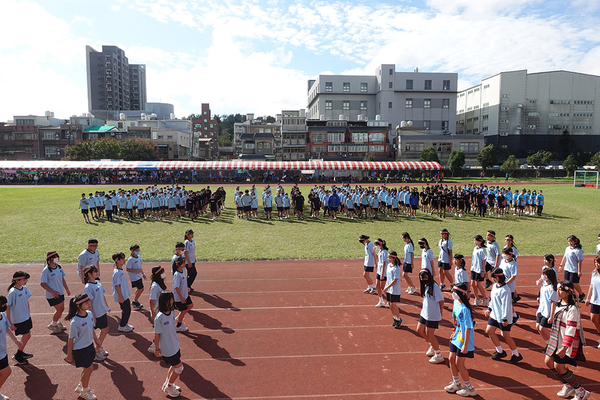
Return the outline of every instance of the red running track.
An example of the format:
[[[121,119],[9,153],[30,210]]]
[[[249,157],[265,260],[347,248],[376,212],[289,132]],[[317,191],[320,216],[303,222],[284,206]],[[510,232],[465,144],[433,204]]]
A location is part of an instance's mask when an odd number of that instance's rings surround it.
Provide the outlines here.
[[[200,263],[196,291],[192,296],[194,308],[185,320],[191,332],[180,335],[182,357],[185,367],[181,376],[182,398],[195,399],[427,399],[457,398],[442,389],[451,379],[448,363],[431,365],[424,353],[429,348],[415,330],[422,302],[418,296],[403,293],[401,307],[404,325],[401,330],[393,330],[390,310],[375,308],[376,296],[363,294],[362,260],[319,260],[315,261],[268,261]],[[490,356],[495,349],[484,333],[486,321],[480,306],[476,313],[476,357],[467,361],[472,382],[482,399],[554,398],[561,385],[546,369],[541,351],[543,342],[535,330],[536,294],[535,280],[540,276],[541,257],[520,257],[518,287],[523,299],[516,307],[522,318],[512,332],[524,360],[517,365],[491,361]],[[14,399],[74,399],[80,370],[65,362],[67,334],[51,335],[46,326],[51,320],[51,312],[38,281],[43,265],[0,265],[0,281],[8,283],[15,269],[24,269],[33,276],[28,285],[34,296],[30,300],[33,322],[33,336],[25,350],[34,354],[29,365],[18,366],[11,360],[12,374],[0,392]],[[167,370],[164,363],[146,351],[154,334],[148,312],[133,311],[130,323],[136,327],[133,333],[123,334],[116,330],[120,311],[113,301],[107,284],[107,301],[114,311],[109,314],[110,332],[103,347],[111,354],[105,362],[96,362],[90,385],[99,399],[166,399],[160,389]],[[599,390],[600,350],[595,348],[600,337],[589,320],[589,308],[583,306],[587,362],[574,369],[582,384],[596,396]],[[447,302],[442,325],[436,333],[446,358],[451,328],[451,298],[449,292],[443,292]],[[72,293],[82,290],[73,265],[64,265]],[[591,257],[585,257],[583,286],[587,291],[592,263]],[[102,264],[102,281],[107,283],[113,265]],[[149,283],[141,299],[148,308]],[[17,350],[9,339],[8,347],[9,357]],[[147,273],[154,264],[145,263]]]

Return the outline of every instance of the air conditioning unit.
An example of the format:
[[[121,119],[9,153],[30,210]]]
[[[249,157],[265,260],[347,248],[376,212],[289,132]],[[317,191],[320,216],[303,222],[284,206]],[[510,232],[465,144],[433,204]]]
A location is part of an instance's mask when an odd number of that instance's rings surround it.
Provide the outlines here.
[[[518,130],[522,130],[522,127],[521,126],[517,126],[516,129]]]

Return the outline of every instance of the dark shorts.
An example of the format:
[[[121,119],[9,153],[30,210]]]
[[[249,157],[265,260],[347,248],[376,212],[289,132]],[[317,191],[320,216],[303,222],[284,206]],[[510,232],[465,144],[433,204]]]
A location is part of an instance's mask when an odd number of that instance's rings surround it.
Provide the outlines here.
[[[32,321],[30,317],[29,319],[19,323],[15,323],[12,325],[14,325],[16,329],[14,332],[15,335],[24,335],[30,332],[32,328]]]
[[[290,209],[290,207],[289,206],[285,206],[284,209],[286,211]]]
[[[64,299],[64,295],[61,295],[57,298],[47,299],[48,302],[51,307],[55,307],[54,306],[64,302],[65,298]]]
[[[428,328],[434,329],[438,329],[439,325],[439,321],[431,321],[427,320],[421,316],[420,315],[418,322],[423,325],[424,325]]]
[[[399,303],[400,301],[400,295],[396,295],[388,293],[386,293],[386,300],[390,303]]]
[[[449,345],[449,349],[450,353],[454,353],[458,356],[456,357],[474,358],[474,351],[469,351],[466,353],[462,353],[461,349],[457,348],[455,345],[450,342]]]
[[[486,262],[485,266],[485,270],[486,272],[490,272],[493,268],[492,265],[487,262]]]
[[[478,272],[471,271],[471,281],[480,282],[481,282],[485,279],[481,276],[481,273],[476,273]]]
[[[9,366],[8,361],[8,356],[5,356],[4,358],[0,360],[0,370],[3,370]]]
[[[143,289],[144,287],[142,279],[137,279],[139,280],[133,281],[131,282],[131,286],[132,288]]]
[[[178,350],[176,354],[173,355],[168,357],[164,356],[162,356],[163,359],[168,366],[176,366],[180,364],[181,362],[181,357],[180,350]]]
[[[565,270],[564,273],[564,279],[573,283],[578,283],[580,282],[580,278],[577,273],[575,273],[569,272]]]
[[[89,213],[88,209],[82,209],[81,212],[83,214],[88,214]]]
[[[76,367],[80,367],[87,368],[91,366],[94,360],[96,355],[95,350],[93,343],[86,347],[81,349],[73,350],[72,354],[74,362]]]
[[[592,304],[590,304],[590,313],[595,314],[600,314],[600,305]]]
[[[108,323],[107,314],[105,314],[101,316],[96,318],[95,330],[96,329],[104,329],[108,327]]]
[[[552,327],[552,323],[549,322],[547,318],[542,315],[541,313],[537,313],[536,316],[536,323],[540,324],[542,327],[546,328],[550,328]]]
[[[506,327],[501,323],[490,317],[487,324],[488,325],[496,327],[502,331],[505,331],[510,332],[512,325],[513,324],[508,324]]]
[[[552,358],[553,358],[555,363],[559,364],[577,366],[577,360],[567,356],[561,357],[557,357],[556,353],[557,352],[553,353]]]
[[[256,211],[259,209],[256,207],[252,207],[252,209],[251,207],[252,211]]]
[[[280,208],[278,205],[277,210],[279,212],[283,212],[284,208],[281,206]]]
[[[378,211],[378,207],[372,207],[372,210],[376,212]]]
[[[381,277],[383,276],[380,276],[380,274],[377,274],[376,279],[382,281],[387,281],[387,277],[385,276]]]
[[[175,212],[176,210],[176,208],[170,208],[172,207],[169,208],[170,212]]]
[[[364,266],[364,271],[367,272],[373,272],[374,270],[374,266]]]
[[[237,211],[243,211],[243,207],[242,206],[238,206],[237,209]]]
[[[243,206],[244,213],[245,212],[250,212],[252,210],[251,206]]]
[[[264,211],[266,212],[270,212],[272,211],[272,207],[264,207]]]
[[[92,211],[95,211],[96,209],[96,207],[90,207],[88,208]]]
[[[402,271],[408,273],[412,273],[413,271],[413,269],[412,264],[405,263],[403,264]]]
[[[445,263],[441,262],[438,261],[438,266],[439,268],[443,268],[443,270],[450,270],[451,268],[450,264],[449,263]]]
[[[417,210],[418,208],[418,206],[416,205],[411,205],[411,209],[413,210]]]
[[[193,304],[189,295],[186,299],[186,303],[184,304],[181,302],[174,302],[174,308],[180,311],[183,311],[187,309],[188,305]]]

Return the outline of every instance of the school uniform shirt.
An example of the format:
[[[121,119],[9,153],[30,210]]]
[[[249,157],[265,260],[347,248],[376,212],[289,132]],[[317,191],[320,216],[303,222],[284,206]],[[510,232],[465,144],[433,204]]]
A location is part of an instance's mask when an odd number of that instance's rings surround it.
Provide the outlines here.
[[[438,243],[439,253],[438,261],[444,263],[450,263],[450,260],[449,251],[453,249],[453,244],[451,240],[449,239],[446,240],[440,239]]]
[[[600,253],[600,245],[599,243],[596,247],[596,254]]]
[[[113,299],[115,302],[119,302],[119,295],[115,286],[119,285],[120,292],[123,300],[124,301],[128,299],[130,295],[129,283],[125,274],[124,270],[117,268],[113,269],[112,281],[113,291],[112,289]]]
[[[410,242],[405,244],[404,249],[405,256],[404,261],[407,264],[412,264],[413,262],[414,245]]]
[[[467,283],[470,281],[468,272],[463,268],[455,268],[454,278],[454,282],[455,284],[462,283]]]
[[[88,310],[85,317],[83,317],[76,315],[71,320],[69,330],[69,339],[73,339],[73,350],[79,350],[88,347],[93,343],[94,337],[94,321],[92,313]]]
[[[507,321],[512,324],[513,315],[513,311],[511,295],[511,291],[507,284],[500,286],[497,284],[492,285],[491,300],[488,308],[491,309],[490,317],[500,323]]]
[[[184,270],[183,272],[176,271],[173,277],[173,286],[174,302],[183,302],[183,300],[187,299],[188,295],[188,290],[187,277]],[[178,292],[177,294],[176,288],[178,288],[184,298],[180,298]]]
[[[138,271],[139,269],[139,272],[131,272],[127,271],[127,273],[131,282],[134,282],[138,280],[142,279],[142,261],[140,257],[136,257],[130,256],[127,261],[125,268],[128,269],[132,269]]]
[[[10,311],[10,315],[11,323],[15,324],[23,322],[30,318],[30,312],[28,303],[28,299],[33,296],[26,286],[22,286],[21,290],[15,287],[11,288],[8,293],[7,300],[8,300],[7,305],[11,305]]]
[[[425,269],[429,270],[433,277],[433,272],[431,263],[433,262],[434,258],[434,257],[433,253],[431,249],[426,249],[428,250],[423,250],[421,260],[421,270]]]
[[[168,315],[161,312],[158,313],[154,321],[154,333],[159,335],[159,348],[162,356],[166,357],[170,357],[176,354],[180,349],[180,344],[176,330],[176,322],[173,310]]]
[[[52,290],[60,295],[64,295],[63,278],[65,274],[64,270],[58,266],[53,269],[46,265],[41,274],[40,283],[46,283]],[[51,292],[45,291],[45,296],[48,300],[54,298]]]
[[[88,210],[89,206],[88,205],[88,199],[82,198],[80,200],[80,206],[82,210]]]
[[[160,285],[156,282],[152,282],[152,284],[150,290],[150,296],[149,300],[150,300],[155,302],[155,306],[158,307],[158,303],[160,292],[161,294],[163,290]]]
[[[370,267],[374,267],[375,265],[373,251],[374,251],[374,247],[373,243],[369,241],[369,242],[364,244],[365,255],[364,258],[364,266]]]
[[[600,305],[600,273],[594,272],[592,275],[590,283],[591,287],[592,285],[593,291],[592,295],[589,299],[590,303],[596,305]]]
[[[7,317],[4,312],[0,312],[0,359],[4,359],[7,355],[6,337],[6,333],[10,328],[10,323]]]
[[[507,284],[512,292],[515,292],[516,286],[516,277],[518,273],[518,264],[513,260],[509,262],[505,260],[502,260],[499,267],[503,270],[506,280],[508,280],[514,276],[515,280]]]
[[[377,275],[378,273],[381,277],[383,274],[383,269],[387,267],[388,263],[388,252],[383,249],[379,251],[378,256]]]
[[[184,244],[185,246],[185,251],[187,251],[187,258],[189,259],[190,263],[195,263],[196,261],[196,245],[194,239],[190,240],[186,240]]]
[[[386,276],[388,284],[396,279],[397,281],[392,286],[388,288],[387,293],[390,293],[392,295],[401,295],[400,272],[400,266],[393,264],[389,264],[386,270]]]
[[[552,303],[558,301],[558,295],[550,282],[549,282],[542,285],[539,295],[539,304],[537,312],[543,316],[547,319],[549,319],[551,310]]]
[[[578,262],[583,260],[583,250],[578,248],[572,248],[569,246],[567,246],[564,254],[565,262],[564,269],[571,273],[578,273]]]
[[[107,313],[109,309],[106,305],[104,301],[104,297],[105,289],[99,281],[87,282],[84,288],[84,292],[90,297],[91,303],[92,312],[95,318],[101,317]]]
[[[491,241],[487,241],[486,252],[486,262],[490,264],[493,267],[491,268],[496,267],[496,258],[500,253],[500,249],[498,243],[495,241],[489,242]]]
[[[455,329],[450,342],[459,349],[462,349],[464,344],[464,340],[467,330],[471,330],[468,343],[467,344],[467,351],[475,351],[474,342],[474,329],[472,317],[472,314],[468,308],[462,303],[456,300],[455,299],[452,313]]]
[[[94,253],[89,252],[87,248],[81,252],[78,258],[78,262],[77,273],[81,279],[81,274],[80,267],[85,267],[91,265],[97,266],[100,260],[99,251],[95,249]]]
[[[428,294],[429,286],[425,286],[425,292],[422,297],[423,301],[422,309],[420,315],[422,317],[428,321],[442,321],[441,312],[439,302],[444,300],[442,292],[438,284],[434,282],[433,285],[433,292],[431,296]]]
[[[481,248],[475,247],[473,251],[471,263],[471,272],[479,273],[480,274],[483,270],[484,264],[486,257],[486,249],[482,247]]]

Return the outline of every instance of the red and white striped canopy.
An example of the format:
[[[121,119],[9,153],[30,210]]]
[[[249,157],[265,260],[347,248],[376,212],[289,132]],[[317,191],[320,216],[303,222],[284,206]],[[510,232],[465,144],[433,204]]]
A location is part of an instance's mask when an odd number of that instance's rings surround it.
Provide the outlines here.
[[[394,162],[330,161],[313,160],[309,161],[249,161],[241,160],[219,161],[123,161],[101,160],[99,161],[0,161],[0,170],[33,171],[100,171],[104,170],[119,171],[177,171],[200,170],[214,171],[251,170],[359,170],[402,171],[407,170],[441,170],[441,165],[436,162]]]

